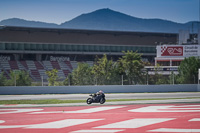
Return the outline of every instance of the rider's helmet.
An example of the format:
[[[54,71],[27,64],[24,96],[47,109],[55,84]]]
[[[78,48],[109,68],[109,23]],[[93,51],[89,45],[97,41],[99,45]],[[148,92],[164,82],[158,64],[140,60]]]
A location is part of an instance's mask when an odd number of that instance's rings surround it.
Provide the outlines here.
[[[103,91],[101,90],[98,92],[101,94],[103,94]]]

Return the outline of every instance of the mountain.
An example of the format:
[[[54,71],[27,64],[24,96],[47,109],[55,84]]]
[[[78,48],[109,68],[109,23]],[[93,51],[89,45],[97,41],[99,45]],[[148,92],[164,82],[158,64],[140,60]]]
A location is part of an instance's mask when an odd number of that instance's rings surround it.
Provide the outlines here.
[[[108,9],[101,9],[87,14],[83,14],[75,18],[70,21],[63,23],[60,26],[63,28],[67,28],[84,29],[88,29],[107,30],[128,31],[133,31],[152,32],[158,32],[177,33],[181,29],[191,29],[192,25],[192,22],[184,24],[172,22],[172,21],[165,20],[159,19],[145,19],[133,17],[119,12]],[[200,23],[198,23],[198,27],[200,27]],[[197,30],[197,27],[193,27],[196,28]]]
[[[178,33],[178,31],[182,29],[184,30],[188,30],[188,29],[194,32],[197,32],[197,29],[200,29],[200,23],[198,22],[189,22],[184,24],[182,23],[178,23],[166,20],[158,19],[146,19],[138,18],[131,16],[115,11],[108,9],[101,9],[90,13],[84,14],[81,15],[69,21],[67,21],[59,25],[50,23],[38,22],[34,21],[30,21],[19,19],[13,18],[15,19],[10,19],[4,20],[0,22],[0,25],[19,26],[37,27],[52,28],[62,28],[79,29],[100,30],[122,31],[131,31],[150,32],[155,32],[174,33]]]
[[[57,24],[49,23],[42,22],[36,21],[28,21],[23,19],[15,18],[10,18],[12,19],[8,19],[0,21],[0,25],[13,26],[28,27],[37,27],[52,28],[57,28],[58,26]]]

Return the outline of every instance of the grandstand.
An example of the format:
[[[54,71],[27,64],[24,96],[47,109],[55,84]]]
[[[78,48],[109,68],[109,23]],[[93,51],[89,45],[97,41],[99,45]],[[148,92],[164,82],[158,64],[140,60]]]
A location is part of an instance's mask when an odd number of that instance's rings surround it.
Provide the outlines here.
[[[10,70],[24,70],[30,73],[31,78],[35,81],[41,81],[42,77],[45,81],[47,78],[47,74],[46,76],[45,71],[55,68],[58,70],[58,75],[61,79],[65,79],[69,73],[73,72],[73,69],[77,67],[77,62],[85,62],[92,66],[96,56],[102,57],[101,56],[106,53],[108,58],[112,58],[114,61],[123,55],[122,51],[132,50],[142,54],[142,59],[150,62],[154,64],[154,59],[156,56],[156,46],[159,44],[176,44],[177,42],[178,34],[162,33],[129,32],[121,31],[106,31],[88,30],[66,29],[40,28],[21,27],[5,26],[0,26],[0,65],[1,73],[3,70],[5,75],[8,79]]]

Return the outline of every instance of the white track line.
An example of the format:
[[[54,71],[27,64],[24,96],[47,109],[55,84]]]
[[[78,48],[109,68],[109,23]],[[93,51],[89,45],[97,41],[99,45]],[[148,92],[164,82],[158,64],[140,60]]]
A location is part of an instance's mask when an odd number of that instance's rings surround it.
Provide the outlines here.
[[[125,107],[127,106],[112,106],[110,107],[98,107],[86,109],[73,111],[56,111],[42,112],[33,112],[29,114],[36,114],[51,113],[93,113],[103,111],[114,109],[116,109]]]
[[[158,128],[160,129],[150,130],[147,132],[172,132],[176,133],[174,132],[183,133],[193,133],[195,132],[199,133],[200,131],[200,129],[183,129],[169,128]]]
[[[80,130],[71,132],[72,133],[114,133],[119,132],[124,130]]]
[[[137,128],[150,125],[163,122],[175,119],[173,118],[142,118],[138,119],[133,119],[119,122],[110,124],[97,127],[94,128],[116,128],[114,129],[121,128]]]

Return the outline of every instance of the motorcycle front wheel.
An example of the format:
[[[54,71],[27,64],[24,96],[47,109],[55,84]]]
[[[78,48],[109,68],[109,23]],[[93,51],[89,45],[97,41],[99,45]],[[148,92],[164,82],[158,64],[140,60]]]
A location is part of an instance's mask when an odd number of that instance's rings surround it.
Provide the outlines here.
[[[100,100],[100,104],[104,104],[106,100],[105,98],[101,98]]]
[[[86,102],[87,104],[91,104],[92,102],[92,98],[88,98]]]

